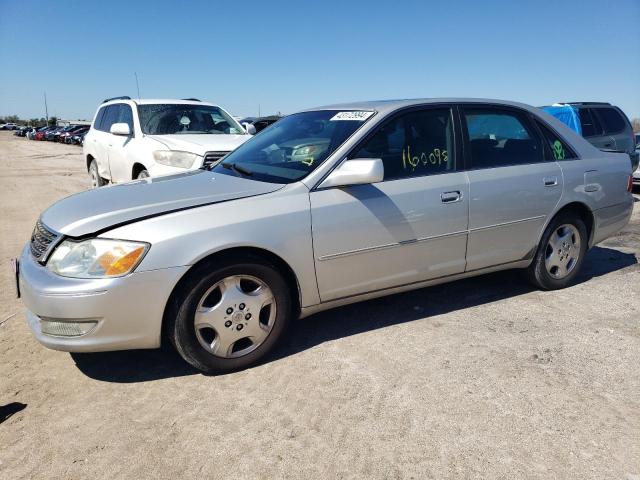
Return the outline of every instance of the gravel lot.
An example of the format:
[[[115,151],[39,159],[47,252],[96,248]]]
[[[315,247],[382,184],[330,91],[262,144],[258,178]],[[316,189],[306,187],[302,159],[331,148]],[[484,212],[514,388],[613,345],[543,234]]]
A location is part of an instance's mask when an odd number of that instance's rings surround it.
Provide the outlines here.
[[[58,199],[89,186],[79,147],[30,141],[0,131],[0,263],[0,323],[0,376],[0,478],[312,478],[503,478],[640,479],[640,225],[638,207],[625,231],[591,250],[577,285],[559,292],[533,291],[516,272],[501,273],[398,295],[334,310],[298,322],[281,350],[265,364],[243,372],[220,376],[204,376],[188,368],[175,354],[155,350],[76,355],[47,350],[30,337],[21,303],[15,299],[8,259],[18,255],[41,211]]]

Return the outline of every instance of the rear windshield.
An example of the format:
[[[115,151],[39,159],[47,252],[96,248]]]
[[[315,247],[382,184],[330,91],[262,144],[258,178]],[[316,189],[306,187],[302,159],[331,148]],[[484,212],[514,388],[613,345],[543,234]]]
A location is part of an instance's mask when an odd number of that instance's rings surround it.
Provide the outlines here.
[[[221,109],[214,106],[194,104],[146,104],[138,106],[140,123],[143,133],[153,135],[180,134],[246,134],[245,130],[240,126],[238,122]]]

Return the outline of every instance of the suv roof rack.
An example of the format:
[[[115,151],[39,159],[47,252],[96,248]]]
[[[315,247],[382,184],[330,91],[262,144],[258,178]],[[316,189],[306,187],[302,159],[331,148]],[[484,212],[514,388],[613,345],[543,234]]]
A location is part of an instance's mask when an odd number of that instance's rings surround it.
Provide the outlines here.
[[[131,97],[127,96],[119,96],[115,97],[104,99],[102,103],[104,103],[115,100],[131,100]]]
[[[201,100],[196,98],[186,98],[181,100],[188,101],[194,101],[201,102]]]
[[[572,105],[605,105],[609,106],[612,105],[608,102],[597,102],[589,101],[587,102],[560,102],[562,103]]]

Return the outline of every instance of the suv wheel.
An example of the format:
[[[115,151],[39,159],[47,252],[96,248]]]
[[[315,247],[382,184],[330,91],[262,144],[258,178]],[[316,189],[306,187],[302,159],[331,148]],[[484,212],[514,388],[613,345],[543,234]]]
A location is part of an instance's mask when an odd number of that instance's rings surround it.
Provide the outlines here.
[[[149,178],[150,176],[147,170],[145,169],[143,169],[137,174],[136,179],[140,179]]]
[[[106,184],[105,180],[99,175],[98,166],[95,159],[91,161],[89,169],[89,173],[91,181],[91,188],[97,188],[103,186]]]
[[[167,334],[181,356],[195,368],[208,373],[222,373],[248,367],[264,357],[281,339],[291,318],[291,297],[286,282],[274,266],[258,258],[244,258],[237,262],[229,261],[212,269],[210,264],[205,265],[190,274],[187,280],[177,293],[168,315]]]
[[[530,281],[536,286],[545,290],[551,290],[563,288],[569,285],[578,273],[586,254],[588,240],[586,227],[583,221],[570,213],[564,213],[557,216],[549,225],[543,235],[534,259],[527,271]]]

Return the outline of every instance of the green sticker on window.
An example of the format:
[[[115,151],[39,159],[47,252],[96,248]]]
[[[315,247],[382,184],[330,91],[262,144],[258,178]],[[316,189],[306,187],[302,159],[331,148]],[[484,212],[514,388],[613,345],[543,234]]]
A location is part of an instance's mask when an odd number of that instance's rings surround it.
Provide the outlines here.
[[[553,144],[553,150],[554,156],[556,160],[561,160],[565,159],[565,152],[564,148],[562,144],[559,140],[556,140]]]

